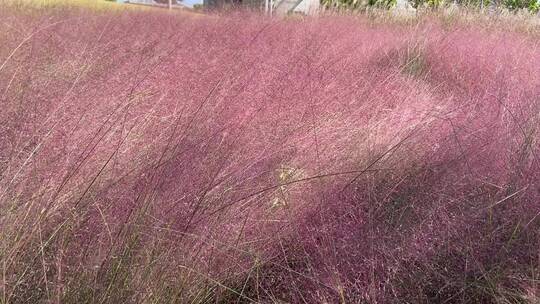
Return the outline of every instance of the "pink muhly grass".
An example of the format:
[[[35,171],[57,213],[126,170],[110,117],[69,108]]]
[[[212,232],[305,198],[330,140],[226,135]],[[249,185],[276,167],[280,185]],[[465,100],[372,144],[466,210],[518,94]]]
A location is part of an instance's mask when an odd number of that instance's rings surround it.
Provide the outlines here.
[[[371,302],[514,302],[538,298],[540,199],[539,125],[540,63],[534,59],[540,48],[535,37],[498,30],[489,31],[453,24],[449,30],[435,20],[409,25],[371,23],[360,18],[330,17],[301,20],[275,20],[249,14],[195,17],[170,15],[157,12],[90,13],[66,10],[26,13],[9,8],[1,13],[0,94],[3,110],[0,114],[0,218],[1,302],[223,302]]]

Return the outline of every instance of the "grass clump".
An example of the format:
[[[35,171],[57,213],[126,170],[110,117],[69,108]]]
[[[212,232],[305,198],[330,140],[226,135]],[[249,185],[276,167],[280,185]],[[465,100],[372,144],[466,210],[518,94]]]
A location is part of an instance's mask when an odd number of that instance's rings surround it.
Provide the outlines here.
[[[400,22],[383,22],[355,15],[278,20],[243,12],[203,17],[170,14],[156,10],[107,12],[76,8],[27,10],[3,3],[0,52],[0,215],[0,303],[234,303],[434,303],[534,303],[538,299],[540,210],[539,173],[540,80],[537,36],[528,32],[459,22],[449,23],[434,16]]]

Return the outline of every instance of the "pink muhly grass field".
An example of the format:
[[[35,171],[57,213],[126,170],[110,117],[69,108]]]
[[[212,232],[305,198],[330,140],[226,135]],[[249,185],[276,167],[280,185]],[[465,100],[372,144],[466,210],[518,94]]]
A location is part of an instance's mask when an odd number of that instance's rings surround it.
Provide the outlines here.
[[[97,12],[66,9],[27,11],[7,6],[0,13],[0,303],[506,303],[538,303],[540,297],[540,46],[538,36],[506,29],[442,22],[436,18],[421,19],[411,23],[379,23],[360,17],[329,17],[279,20],[248,14],[193,16],[153,12]]]

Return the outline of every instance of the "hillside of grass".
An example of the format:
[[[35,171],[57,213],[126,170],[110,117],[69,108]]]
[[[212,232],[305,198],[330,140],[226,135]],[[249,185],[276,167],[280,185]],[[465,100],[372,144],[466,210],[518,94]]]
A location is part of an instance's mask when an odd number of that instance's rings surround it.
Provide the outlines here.
[[[34,7],[0,2],[0,265],[0,303],[539,303],[540,297],[540,72],[538,28],[432,15],[406,20],[381,19],[363,15],[273,19],[249,13],[229,13],[201,18],[162,11],[104,10],[68,6]]]

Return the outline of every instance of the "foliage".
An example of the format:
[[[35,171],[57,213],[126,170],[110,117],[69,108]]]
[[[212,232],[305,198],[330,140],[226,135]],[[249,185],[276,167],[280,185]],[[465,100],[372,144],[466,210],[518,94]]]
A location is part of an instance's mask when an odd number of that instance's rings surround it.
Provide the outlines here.
[[[274,19],[244,12],[219,15],[171,14],[163,10],[104,12],[77,8],[26,10],[11,5],[0,8],[0,184],[0,303],[342,303],[535,303],[539,297],[540,199],[540,81],[537,36],[501,26],[452,23],[444,27],[435,17],[407,23],[377,23],[360,16],[323,16],[319,18]]]
[[[511,10],[526,9],[527,9],[532,13],[537,13],[540,7],[539,1],[535,0],[505,0],[504,3],[505,7],[506,7]]]
[[[527,7],[530,12],[536,14],[538,14],[540,11],[540,2],[538,1],[530,1],[528,7]]]

